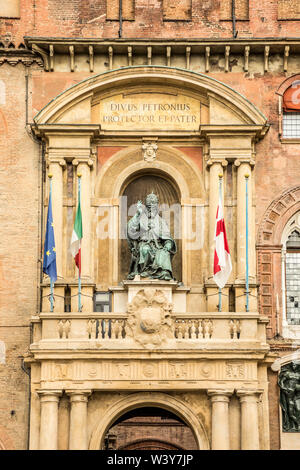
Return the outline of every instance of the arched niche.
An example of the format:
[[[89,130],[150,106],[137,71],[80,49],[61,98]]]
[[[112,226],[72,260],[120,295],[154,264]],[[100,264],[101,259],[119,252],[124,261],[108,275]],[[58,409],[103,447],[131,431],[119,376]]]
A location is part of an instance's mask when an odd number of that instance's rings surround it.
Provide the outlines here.
[[[151,162],[145,161],[140,147],[134,145],[119,151],[104,163],[97,175],[95,183],[95,198],[101,202],[106,200],[105,204],[111,204],[110,210],[114,212],[119,225],[115,224],[115,238],[107,247],[107,254],[109,251],[109,258],[113,264],[110,272],[114,273],[110,282],[117,284],[127,277],[130,256],[124,231],[120,230],[120,223],[124,228],[124,220],[121,211],[122,196],[127,187],[136,179],[144,175],[150,176],[168,187],[169,194],[173,193],[172,202],[180,206],[181,212],[179,219],[180,227],[176,227],[176,232],[182,234],[183,227],[184,211],[190,218],[191,203],[205,205],[207,199],[207,195],[204,185],[204,177],[197,165],[182,152],[174,148],[163,144],[158,146],[156,159]],[[175,236],[178,246],[178,253],[173,257],[176,280],[181,280],[188,285],[191,270],[185,241]],[[97,248],[99,254],[95,253],[99,261],[103,244],[100,239]],[[166,194],[161,190],[161,204],[167,203]],[[133,192],[132,200],[139,196]],[[139,197],[143,199],[145,195],[142,191]],[[174,236],[173,228],[171,223],[171,232]],[[99,276],[103,271],[99,269]],[[125,223],[129,220],[127,215]],[[119,237],[121,232],[123,240]]]
[[[107,432],[113,424],[119,418],[126,413],[136,408],[149,407],[157,407],[169,411],[177,416],[185,422],[190,428],[193,434],[198,450],[209,450],[210,446],[207,434],[203,424],[198,417],[185,403],[170,395],[165,393],[155,392],[142,392],[138,393],[134,393],[121,399],[109,407],[105,414],[99,417],[99,421],[92,432],[89,444],[89,450],[96,450],[103,449],[105,437]]]

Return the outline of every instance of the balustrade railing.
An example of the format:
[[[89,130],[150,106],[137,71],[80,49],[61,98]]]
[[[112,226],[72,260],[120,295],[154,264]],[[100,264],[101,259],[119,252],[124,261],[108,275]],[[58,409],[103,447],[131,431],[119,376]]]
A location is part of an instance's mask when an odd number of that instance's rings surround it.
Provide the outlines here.
[[[259,322],[259,318],[258,314],[247,313],[222,313],[221,315],[215,312],[206,312],[195,314],[172,314],[171,321],[168,326],[169,332],[168,337],[180,341],[208,342],[216,340],[237,341],[256,340],[258,336]],[[45,340],[49,339],[68,340],[91,340],[112,341],[114,340],[123,341],[133,336],[129,334],[128,314],[102,313],[84,313],[76,312],[74,313],[42,313],[37,321],[39,324],[41,339]]]

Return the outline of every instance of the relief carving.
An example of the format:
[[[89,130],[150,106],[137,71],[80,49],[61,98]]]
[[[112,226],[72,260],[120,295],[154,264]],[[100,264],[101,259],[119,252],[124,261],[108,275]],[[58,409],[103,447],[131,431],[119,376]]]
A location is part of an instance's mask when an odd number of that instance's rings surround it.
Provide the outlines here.
[[[229,378],[237,379],[241,379],[245,378],[245,367],[244,363],[240,363],[232,362],[233,363],[228,362],[227,364],[226,362],[226,377]]]
[[[119,376],[125,379],[129,379],[130,377],[130,364],[128,363],[119,362],[121,363],[117,363],[116,365],[118,372]]]
[[[183,362],[176,361],[177,362],[169,362],[169,368],[170,378],[178,379],[179,378],[186,378],[187,376],[187,364]]]
[[[157,364],[153,363],[147,363],[143,366],[142,371],[144,376],[148,378],[152,378],[153,376],[157,375]]]
[[[156,143],[152,142],[146,142],[142,144],[142,149],[144,152],[143,156],[145,161],[150,162],[154,161],[156,158],[156,152],[158,147]]]
[[[128,318],[126,328],[126,336],[130,337],[147,348],[152,348],[159,347],[163,343],[169,339],[174,339],[174,323],[171,317],[172,305],[167,300],[162,290],[151,288],[146,288],[139,291],[128,306]]]

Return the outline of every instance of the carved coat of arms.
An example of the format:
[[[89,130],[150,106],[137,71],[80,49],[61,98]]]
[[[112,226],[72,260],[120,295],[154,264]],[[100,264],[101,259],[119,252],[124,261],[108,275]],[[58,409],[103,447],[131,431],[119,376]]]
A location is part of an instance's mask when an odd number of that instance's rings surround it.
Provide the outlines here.
[[[153,348],[158,347],[164,342],[169,339],[174,339],[174,325],[171,317],[172,305],[167,300],[162,290],[151,288],[146,288],[139,291],[128,306],[128,318],[126,328],[126,336],[131,337],[142,345],[147,348]]]

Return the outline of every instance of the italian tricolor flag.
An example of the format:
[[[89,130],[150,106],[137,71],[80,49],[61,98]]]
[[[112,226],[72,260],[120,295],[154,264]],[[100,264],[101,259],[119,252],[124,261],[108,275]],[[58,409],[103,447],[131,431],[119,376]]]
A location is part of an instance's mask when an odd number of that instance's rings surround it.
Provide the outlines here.
[[[71,251],[73,256],[75,260],[76,266],[78,267],[79,271],[79,278],[81,274],[81,241],[83,236],[82,223],[82,215],[81,210],[80,199],[79,199],[74,226],[72,234],[71,243]]]

